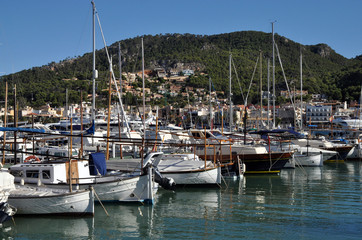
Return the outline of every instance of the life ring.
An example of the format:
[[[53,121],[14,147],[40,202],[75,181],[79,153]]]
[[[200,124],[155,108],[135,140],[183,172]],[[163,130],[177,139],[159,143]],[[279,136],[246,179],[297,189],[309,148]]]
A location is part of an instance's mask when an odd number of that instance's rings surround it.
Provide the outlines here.
[[[24,161],[24,163],[37,162],[41,162],[41,160],[37,157],[33,155],[26,157]]]

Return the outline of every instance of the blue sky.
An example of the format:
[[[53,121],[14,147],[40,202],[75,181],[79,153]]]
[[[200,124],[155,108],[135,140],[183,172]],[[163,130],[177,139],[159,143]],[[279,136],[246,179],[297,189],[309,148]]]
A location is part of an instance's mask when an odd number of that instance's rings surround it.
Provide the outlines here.
[[[95,0],[103,30],[108,45],[120,40],[148,34],[170,33],[215,34],[249,30],[271,32],[271,22],[275,20],[275,32],[292,40],[307,45],[325,43],[332,47],[336,52],[348,58],[352,58],[362,54],[362,21],[360,14],[362,7],[362,0],[260,0],[185,0],[181,1],[165,0]],[[92,51],[91,30],[91,20],[92,16],[90,0],[0,0],[0,76],[39,66],[45,65],[53,61],[57,62],[66,58],[82,55]],[[99,49],[103,47],[98,28],[96,48]]]

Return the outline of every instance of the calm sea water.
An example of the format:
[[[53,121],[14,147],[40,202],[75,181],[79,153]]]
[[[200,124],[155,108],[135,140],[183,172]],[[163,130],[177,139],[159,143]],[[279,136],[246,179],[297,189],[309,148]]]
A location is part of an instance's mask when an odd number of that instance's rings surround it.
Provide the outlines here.
[[[226,180],[221,189],[217,188],[187,188],[179,189],[175,192],[159,190],[155,206],[106,204],[110,217],[107,217],[100,205],[96,205],[96,214],[94,218],[37,218],[15,217],[15,225],[10,221],[0,231],[0,239],[137,239],[238,239],[242,238],[253,239],[362,239],[362,162],[357,162],[327,164],[320,168],[309,168],[290,170],[283,170],[279,176],[246,176],[242,181]]]

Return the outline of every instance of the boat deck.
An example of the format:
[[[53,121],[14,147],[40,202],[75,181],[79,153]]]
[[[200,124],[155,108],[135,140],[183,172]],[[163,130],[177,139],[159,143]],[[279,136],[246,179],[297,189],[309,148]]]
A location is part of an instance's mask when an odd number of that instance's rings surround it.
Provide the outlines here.
[[[132,172],[136,170],[140,170],[141,163],[141,159],[137,158],[138,159],[125,159],[115,158],[111,158],[106,162],[108,171],[109,170],[116,170],[128,172]]]
[[[161,160],[159,164],[158,163],[158,168],[160,172],[164,172],[185,171],[205,169],[205,161],[192,161],[175,159],[173,160]],[[111,159],[107,161],[107,169],[110,170],[128,171],[129,172],[137,170],[140,170],[141,163],[141,159]],[[213,162],[207,161],[206,168],[214,168]]]

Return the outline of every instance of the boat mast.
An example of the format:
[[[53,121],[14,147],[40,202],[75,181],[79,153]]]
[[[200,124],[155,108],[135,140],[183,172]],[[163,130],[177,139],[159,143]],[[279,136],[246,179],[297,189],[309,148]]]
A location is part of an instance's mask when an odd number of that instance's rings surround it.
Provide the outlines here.
[[[120,85],[120,94],[122,97],[122,90],[123,92],[122,85],[122,65],[121,54],[120,41],[118,44],[118,51],[119,65],[120,79],[119,77]],[[122,128],[123,126],[123,121],[124,115],[122,110],[121,114],[122,124]]]
[[[145,146],[146,135],[145,118],[145,87],[144,70],[144,47],[143,38],[141,38],[142,56],[142,77],[143,95],[143,119],[142,117],[143,123],[143,131],[142,144],[141,161],[141,166],[145,165],[144,164]]]
[[[69,109],[68,100],[69,97],[68,92],[68,88],[66,88],[66,104],[65,115],[66,119],[69,119],[69,111],[68,113]]]
[[[361,89],[359,103],[359,112],[358,116],[356,116],[360,121],[361,119],[362,110],[361,112],[362,101],[362,86],[361,84]],[[359,120],[359,124],[360,126],[360,122]]]
[[[111,96],[112,78],[112,57],[109,64],[110,65],[109,68],[110,76],[109,81],[108,98],[108,109],[107,126],[107,133],[106,150],[106,159],[108,162],[109,158],[109,146],[110,128],[111,110]],[[119,137],[121,137],[120,135]]]
[[[213,117],[212,109],[211,98],[211,90],[212,92],[211,87],[211,77],[209,77],[209,96],[210,94],[209,99],[209,107],[210,123],[210,129],[212,129]]]
[[[300,49],[300,82],[301,80],[300,87],[300,102],[301,100],[300,107],[300,118],[301,116],[300,128],[302,131],[303,127],[303,82],[302,65],[302,52],[301,50],[303,49]]]
[[[16,92],[17,94],[16,85],[15,83],[14,90],[14,125],[12,125],[16,128],[18,127],[17,118],[18,118],[17,107],[17,97]],[[17,162],[17,131],[14,131],[14,147],[13,145],[14,153],[14,164],[18,163]]]
[[[95,4],[93,0],[92,0],[93,14],[93,60],[92,77],[93,91],[92,94],[92,116],[91,114],[92,119],[92,123],[94,123],[95,119],[95,79],[98,78],[98,73],[96,69],[95,68],[95,63],[96,59],[95,52],[95,10]]]
[[[275,22],[276,21],[272,22],[272,45],[273,43],[272,52],[272,76],[273,94],[273,126],[272,126],[274,130],[276,124],[275,119],[275,102],[276,98],[275,93],[275,47],[274,30],[274,24]]]
[[[230,132],[232,132],[233,118],[233,107],[232,100],[231,83],[231,67],[232,55],[230,52],[229,59],[229,101],[230,105],[229,126]]]
[[[7,127],[7,112],[8,108],[7,110],[8,90],[8,83],[6,79],[5,86],[5,103],[4,120],[4,125],[2,126]],[[6,164],[5,163],[5,153],[6,137],[6,131],[4,131],[3,138],[3,154],[2,165]],[[33,148],[34,150],[34,145]]]
[[[145,136],[145,128],[146,130],[145,121],[145,87],[144,70],[144,47],[143,38],[141,38],[142,52],[142,78],[143,94],[143,124],[144,138]]]
[[[267,68],[267,128],[270,129],[270,118],[269,114],[270,108],[270,60],[268,57]]]
[[[263,107],[262,100],[262,52],[260,49],[260,125],[259,125],[261,129],[262,125],[262,111]]]
[[[187,89],[187,99],[189,107],[190,122],[190,127],[191,129],[193,124],[192,121],[192,111],[189,99],[189,93]]]

